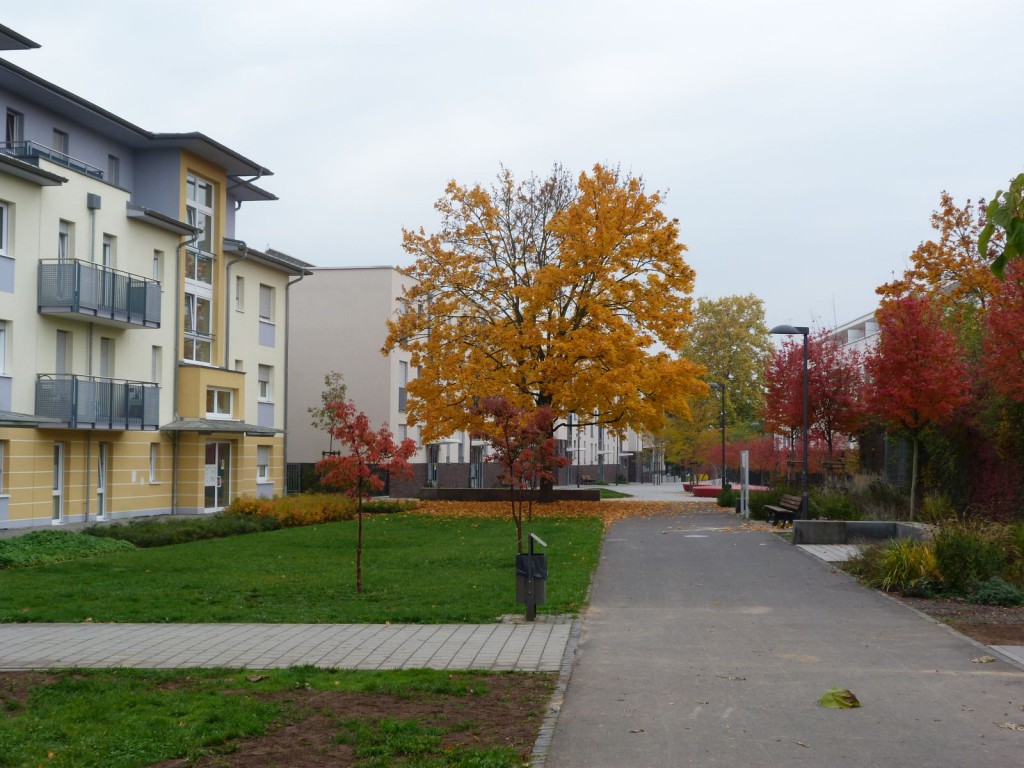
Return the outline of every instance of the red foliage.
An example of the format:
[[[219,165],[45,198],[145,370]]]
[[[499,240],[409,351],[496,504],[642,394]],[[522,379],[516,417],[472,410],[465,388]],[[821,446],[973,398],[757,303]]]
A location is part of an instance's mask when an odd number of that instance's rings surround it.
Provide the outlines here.
[[[762,412],[765,427],[769,430],[785,434],[802,429],[803,419],[802,400],[803,342],[787,336],[776,349],[768,362],[764,377],[766,390],[764,406]]]
[[[517,498],[516,491],[532,488],[543,482],[554,482],[557,470],[569,464],[567,457],[557,455],[557,444],[554,438],[554,412],[548,407],[529,410],[518,407],[499,395],[483,398],[473,412],[484,424],[474,431],[474,436],[489,440],[494,452],[488,455],[487,461],[499,463],[503,469],[498,478],[509,484],[513,518],[517,529],[518,551],[522,552],[523,499],[521,492]],[[528,508],[532,512],[532,500]]]
[[[986,365],[985,369],[988,380],[995,391],[1018,402],[1024,402],[1024,301],[1024,263],[1019,260],[1014,262],[1007,268],[1005,280],[999,283],[986,313],[985,335],[983,345]]]
[[[377,472],[383,472],[410,479],[413,472],[408,460],[416,453],[415,443],[407,438],[397,445],[387,424],[374,432],[369,420],[351,401],[339,400],[325,403],[324,407],[333,417],[330,433],[348,452],[344,455],[325,457],[315,467],[323,487],[336,488],[357,499],[358,521],[356,572],[357,591],[362,593],[362,499],[372,491],[384,489],[384,481]]]
[[[925,299],[910,295],[884,304],[877,313],[880,329],[879,343],[865,359],[865,368],[869,378],[869,410],[888,425],[916,433],[928,426],[943,422],[970,399],[964,356],[955,335],[943,327],[941,314]]]
[[[856,351],[844,346],[828,331],[823,330],[814,334],[809,340],[808,356],[810,361],[808,378],[809,404],[812,439],[816,433],[824,441],[828,456],[832,458],[839,435],[854,435],[862,426],[864,415],[861,397],[864,382],[862,358]]]

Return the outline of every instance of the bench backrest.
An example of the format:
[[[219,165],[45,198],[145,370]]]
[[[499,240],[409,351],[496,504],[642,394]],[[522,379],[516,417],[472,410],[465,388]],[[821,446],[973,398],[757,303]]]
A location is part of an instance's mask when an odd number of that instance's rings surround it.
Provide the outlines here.
[[[787,494],[781,497],[779,505],[785,508],[790,508],[794,510],[800,510],[802,503],[801,497]]]

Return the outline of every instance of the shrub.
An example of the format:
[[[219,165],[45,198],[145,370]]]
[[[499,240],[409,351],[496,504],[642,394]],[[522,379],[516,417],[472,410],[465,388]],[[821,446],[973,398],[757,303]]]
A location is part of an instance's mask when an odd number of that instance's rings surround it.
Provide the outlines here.
[[[836,491],[824,491],[812,489],[809,497],[811,517],[829,520],[861,520],[861,514],[857,506],[847,493]]]
[[[278,529],[282,526],[276,519],[251,516],[228,516],[222,515],[200,516],[187,515],[170,518],[140,519],[109,525],[94,525],[83,529],[82,533],[92,537],[110,539],[128,542],[142,548],[165,546]]]
[[[767,491],[751,491],[749,495],[750,519],[757,520],[767,520],[767,513],[765,509],[766,505],[777,505],[786,491],[786,489],[779,488]]]
[[[69,531],[46,530],[33,532],[21,536],[0,540],[0,569],[27,567],[70,560],[80,559],[134,549],[130,543],[110,540],[99,540]]]
[[[1024,591],[998,577],[994,577],[979,584],[975,590],[968,598],[973,602],[987,605],[1008,606],[1018,606],[1024,604]]]
[[[1008,564],[1007,554],[1009,541],[1005,528],[977,523],[954,523],[942,526],[934,536],[934,547],[938,570],[943,580],[950,590],[963,594],[979,582],[983,582],[1001,574]]]
[[[735,491],[733,491],[730,485],[726,484],[726,485],[719,494],[717,498],[717,503],[719,507],[735,508],[737,499],[737,495]]]
[[[393,514],[411,510],[416,508],[417,502],[410,500],[377,499],[372,501],[364,501],[363,506],[363,512],[373,514]]]
[[[241,497],[232,502],[225,510],[225,516],[250,516],[258,518],[271,518],[277,520],[281,527],[291,527],[320,524],[353,519],[356,512],[355,500],[339,494],[303,494],[288,497],[268,499],[254,499],[250,497]],[[364,504],[365,511],[370,504]]]
[[[909,500],[901,489],[886,483],[877,477],[868,475],[857,475],[852,480],[848,494],[851,501],[861,514],[862,519],[885,520],[899,519],[908,513]]]
[[[957,516],[952,503],[948,497],[941,493],[926,493],[923,499],[919,517],[920,521],[936,525],[955,520]]]
[[[921,590],[925,584],[933,583],[938,574],[935,555],[930,545],[909,539],[890,541],[883,545],[869,548],[851,562],[848,570],[856,574],[870,587],[890,591],[908,592]]]

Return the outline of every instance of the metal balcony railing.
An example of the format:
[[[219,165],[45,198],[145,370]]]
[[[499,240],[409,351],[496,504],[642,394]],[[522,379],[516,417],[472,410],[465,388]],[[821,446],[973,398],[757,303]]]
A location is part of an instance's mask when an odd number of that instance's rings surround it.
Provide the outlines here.
[[[75,313],[123,325],[133,325],[159,329],[161,313],[160,282],[108,267],[78,260],[40,260],[39,265],[38,296],[39,312],[46,314]]]
[[[0,142],[0,153],[21,159],[42,158],[97,179],[104,179],[104,174],[102,170],[85,162],[76,159],[62,152],[31,141]]]
[[[60,420],[66,427],[82,429],[139,430],[156,430],[159,426],[159,387],[156,383],[69,374],[38,374],[36,385],[35,415]]]

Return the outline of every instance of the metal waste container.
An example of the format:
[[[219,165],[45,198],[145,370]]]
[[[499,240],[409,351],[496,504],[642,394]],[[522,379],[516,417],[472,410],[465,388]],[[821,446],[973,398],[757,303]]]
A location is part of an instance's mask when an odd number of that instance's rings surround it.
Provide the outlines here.
[[[516,602],[520,604],[544,604],[546,599],[547,562],[545,553],[532,554],[524,553],[516,555],[515,565],[516,571]],[[529,589],[532,575],[532,602]]]

